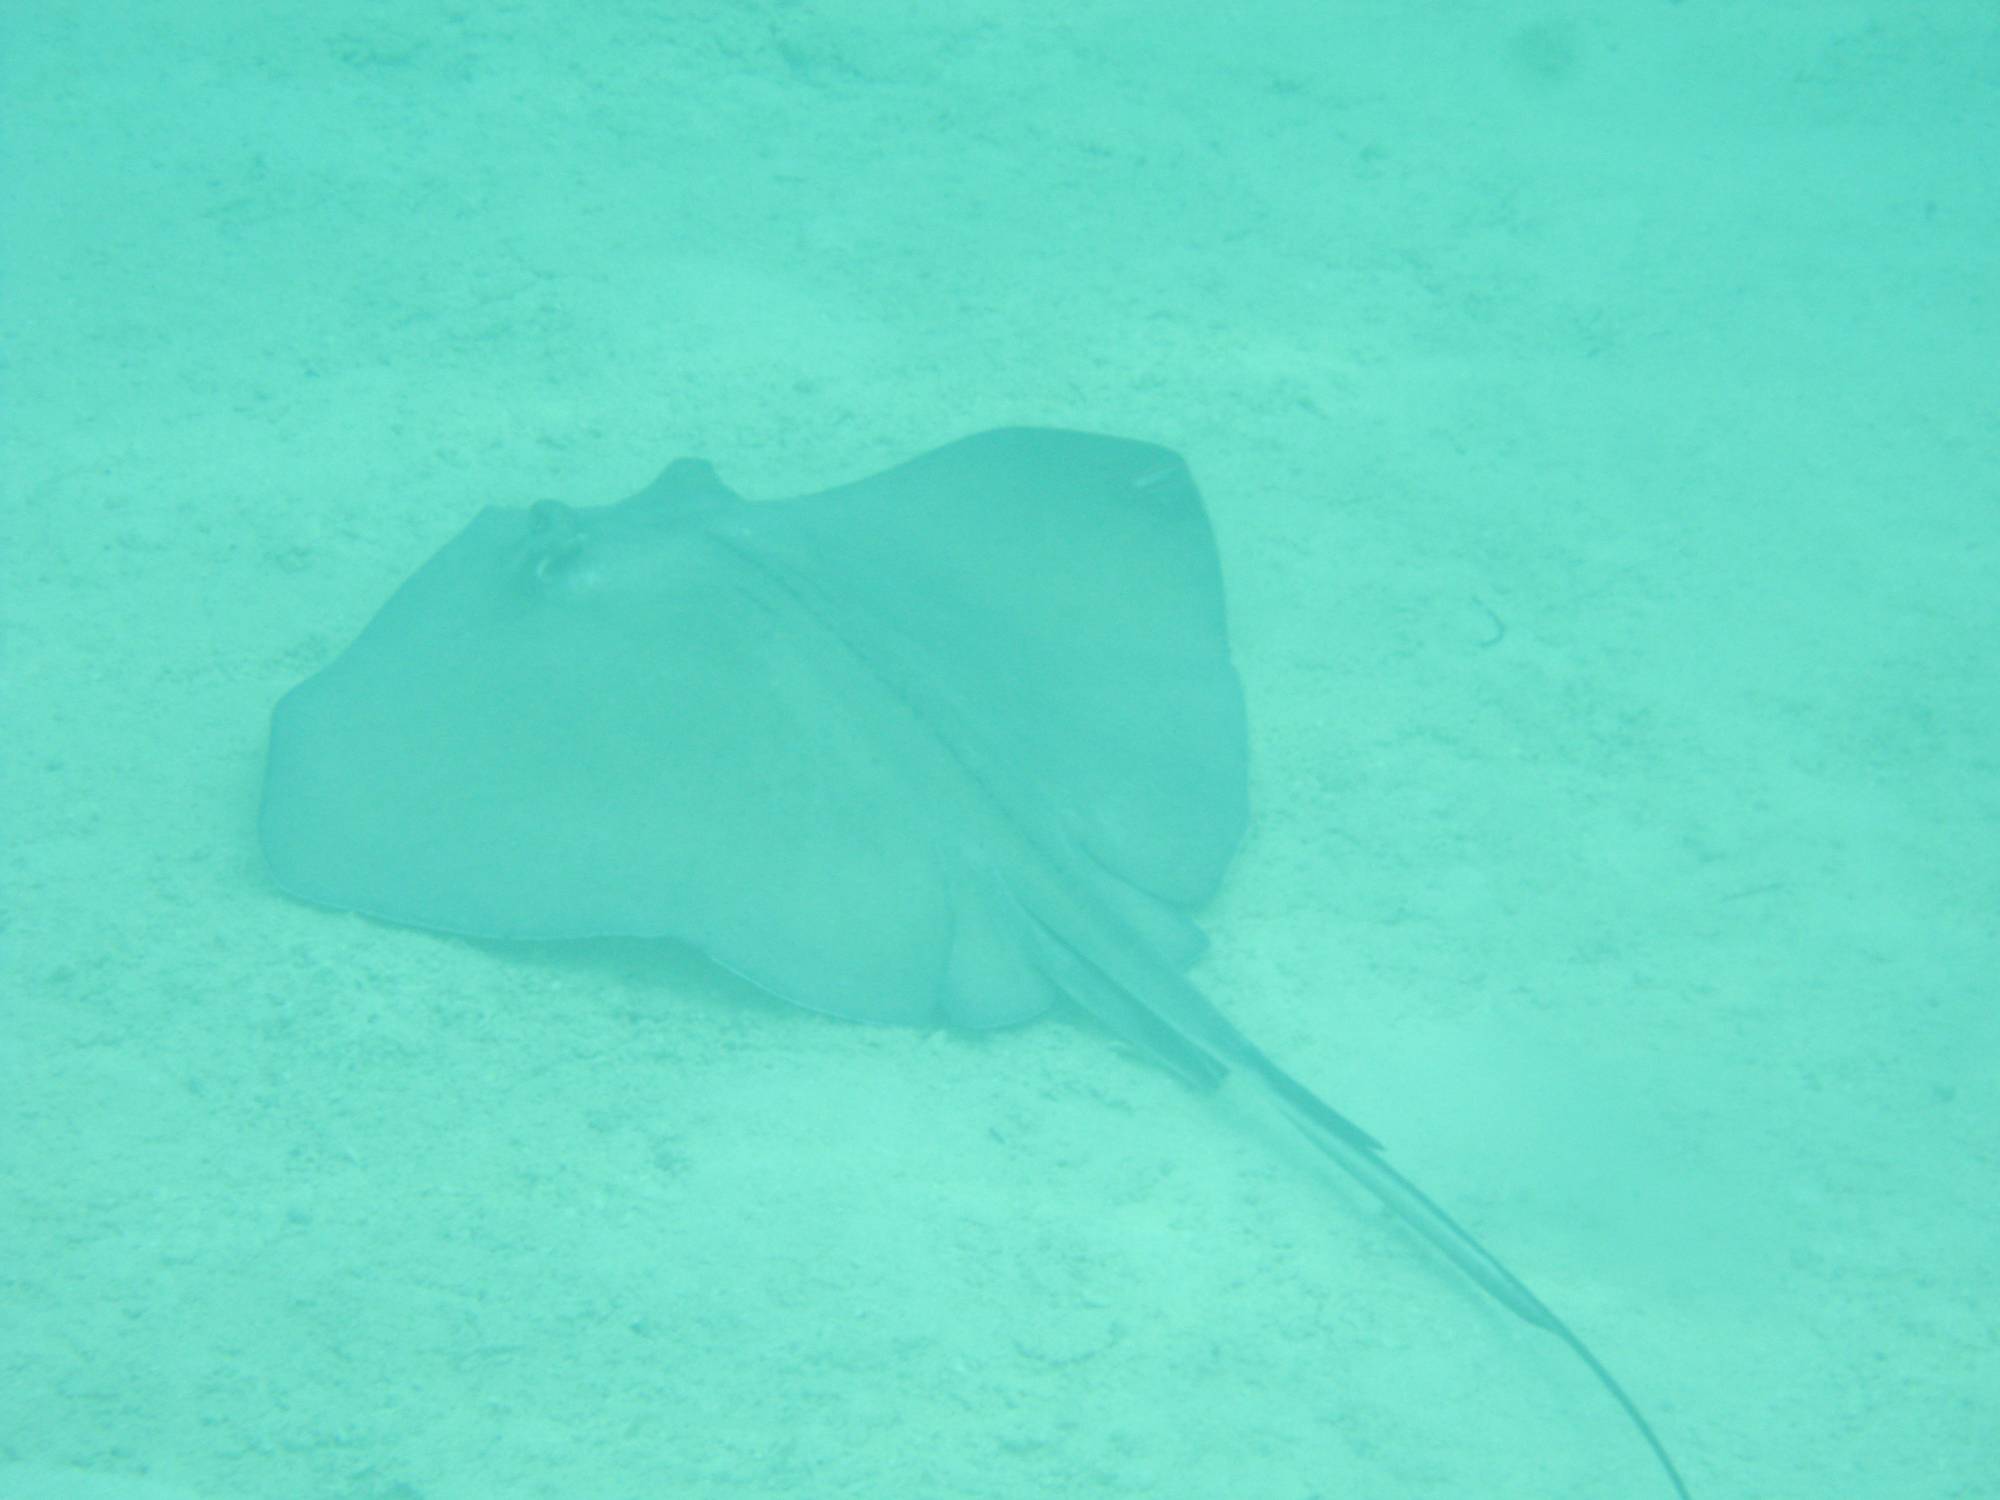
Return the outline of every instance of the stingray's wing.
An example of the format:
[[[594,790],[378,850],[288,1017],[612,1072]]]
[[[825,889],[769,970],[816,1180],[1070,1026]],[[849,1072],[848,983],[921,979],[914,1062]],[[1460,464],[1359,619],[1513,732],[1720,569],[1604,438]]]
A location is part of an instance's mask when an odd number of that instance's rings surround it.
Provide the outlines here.
[[[1246,739],[1241,691],[1228,651],[1219,568],[1205,512],[1184,463],[1169,450],[1140,442],[1056,430],[1006,429],[966,438],[869,479],[804,499],[753,506],[735,518],[753,550],[879,624],[902,661],[891,671],[918,680],[968,729],[994,765],[1036,788],[1078,844],[1117,878],[1183,908],[1211,895],[1242,834],[1246,816]]]
[[[949,961],[956,894],[935,850],[935,827],[953,818],[949,770],[936,764],[934,742],[839,645],[735,555],[677,515],[659,486],[631,503],[594,510],[489,510],[411,578],[342,657],[281,700],[274,714],[261,830],[269,862],[282,887],[309,900],[407,923],[486,937],[671,936],[695,945],[795,1002],[871,1020],[918,1020],[937,1011]],[[1012,1002],[1025,1015],[1048,1002],[1040,992]]]

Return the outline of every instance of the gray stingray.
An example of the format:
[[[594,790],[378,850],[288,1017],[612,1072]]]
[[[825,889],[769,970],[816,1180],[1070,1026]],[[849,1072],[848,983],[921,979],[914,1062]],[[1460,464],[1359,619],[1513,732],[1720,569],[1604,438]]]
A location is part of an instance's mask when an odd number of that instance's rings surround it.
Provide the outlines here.
[[[1210,525],[1185,463],[1160,446],[1071,432],[1017,429],[974,435],[867,479],[800,499],[746,504],[701,461],[680,460],[634,497],[606,507],[489,508],[407,581],[336,661],[285,696],[274,711],[260,831],[269,866],[286,892],[328,907],[484,939],[660,938],[687,944],[787,1001],[859,1020],[991,1027],[1024,1021],[1067,999],[1195,1085],[1211,1089],[1233,1070],[1253,1079],[1300,1130],[1506,1307],[1569,1345],[1634,1422],[1681,1496],[1684,1483],[1638,1407],[1568,1326],[1429,1198],[1387,1164],[1376,1141],[1279,1068],[1205,1000],[1185,974],[1205,941],[1188,914],[1214,891],[1246,825],[1246,730]]]

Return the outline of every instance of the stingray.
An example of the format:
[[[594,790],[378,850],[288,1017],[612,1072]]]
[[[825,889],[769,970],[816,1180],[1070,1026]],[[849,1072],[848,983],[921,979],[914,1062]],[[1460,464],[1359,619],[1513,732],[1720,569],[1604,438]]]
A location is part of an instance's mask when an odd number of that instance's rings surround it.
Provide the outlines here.
[[[1684,1481],[1638,1406],[1570,1327],[1436,1203],[1387,1163],[1379,1143],[1267,1057],[1202,996],[1186,973],[1206,941],[1190,914],[1215,891],[1247,823],[1246,714],[1228,643],[1218,559],[1203,504],[1183,460],[1161,446],[1081,433],[1013,428],[968,437],[872,477],[799,499],[746,503],[704,462],[684,458],[620,504],[489,507],[400,587],[344,653],[281,699],[273,714],[260,829],[266,860],[281,889],[318,905],[485,940],[640,938],[681,942],[788,1002],[863,1021],[992,1028],[1026,1021],[1065,1001],[1203,1090],[1235,1073],[1500,1304],[1565,1343],[1629,1417],[1683,1500]]]

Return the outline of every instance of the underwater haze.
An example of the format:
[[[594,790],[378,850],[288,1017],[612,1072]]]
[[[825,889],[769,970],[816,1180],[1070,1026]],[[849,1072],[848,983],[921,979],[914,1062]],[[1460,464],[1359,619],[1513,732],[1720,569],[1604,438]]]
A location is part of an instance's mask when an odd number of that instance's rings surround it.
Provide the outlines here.
[[[634,936],[542,944],[440,934],[293,900],[266,865],[257,824],[273,705],[338,660],[393,591],[491,505],[586,516],[694,457],[753,505],[828,490],[989,429],[1064,428],[1157,444],[1186,460],[1214,540],[1247,728],[1249,816],[1188,973],[1203,996],[1386,1152],[1572,1325],[1645,1413],[1698,1500],[2000,1495],[2000,1099],[2000,361],[2000,30],[1985,3],[1348,4],[336,3],[75,3],[8,6],[0,55],[0,1500],[899,1500],[1672,1496],[1666,1477],[1590,1371],[1236,1099],[1216,1101],[1082,1013],[994,1028],[865,1024],[790,1005],[694,949]],[[897,812],[990,857],[967,808],[1023,771],[951,754]],[[582,660],[488,658],[502,725]],[[1086,599],[1136,587],[1111,545],[1062,575]],[[710,804],[706,826],[741,878],[778,867],[771,835],[738,845]],[[560,764],[513,760],[507,782],[575,794]],[[849,536],[786,557],[846,579],[899,576],[830,561]],[[738,878],[726,916],[756,947],[759,885]],[[1051,685],[980,635],[990,681]],[[315,803],[312,848],[345,850],[346,821]],[[960,1017],[1028,1013],[968,985]],[[821,979],[809,939],[786,949],[787,974]],[[691,902],[720,887],[662,859]]]

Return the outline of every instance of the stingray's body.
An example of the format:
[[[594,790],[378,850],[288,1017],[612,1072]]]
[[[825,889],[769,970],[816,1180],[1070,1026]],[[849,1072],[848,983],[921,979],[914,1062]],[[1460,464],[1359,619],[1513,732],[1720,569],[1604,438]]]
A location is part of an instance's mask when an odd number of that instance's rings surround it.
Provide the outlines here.
[[[1275,1066],[1201,997],[1184,973],[1204,942],[1189,915],[1219,882],[1246,822],[1246,735],[1213,542],[1187,468],[1164,448],[1083,434],[1016,428],[966,439],[862,482],[798,500],[748,505],[692,460],[617,506],[490,508],[404,585],[343,655],[282,700],[274,714],[261,835],[279,884],[326,906],[488,939],[647,937],[686,942],[786,1000],[856,1019],[992,1027],[1026,1020],[1067,998],[1198,1086],[1240,1070],[1260,1084],[1303,1132],[1508,1307],[1569,1343],[1626,1409],[1684,1496],[1670,1460],[1626,1394],[1560,1319],[1384,1160],[1376,1142]]]

